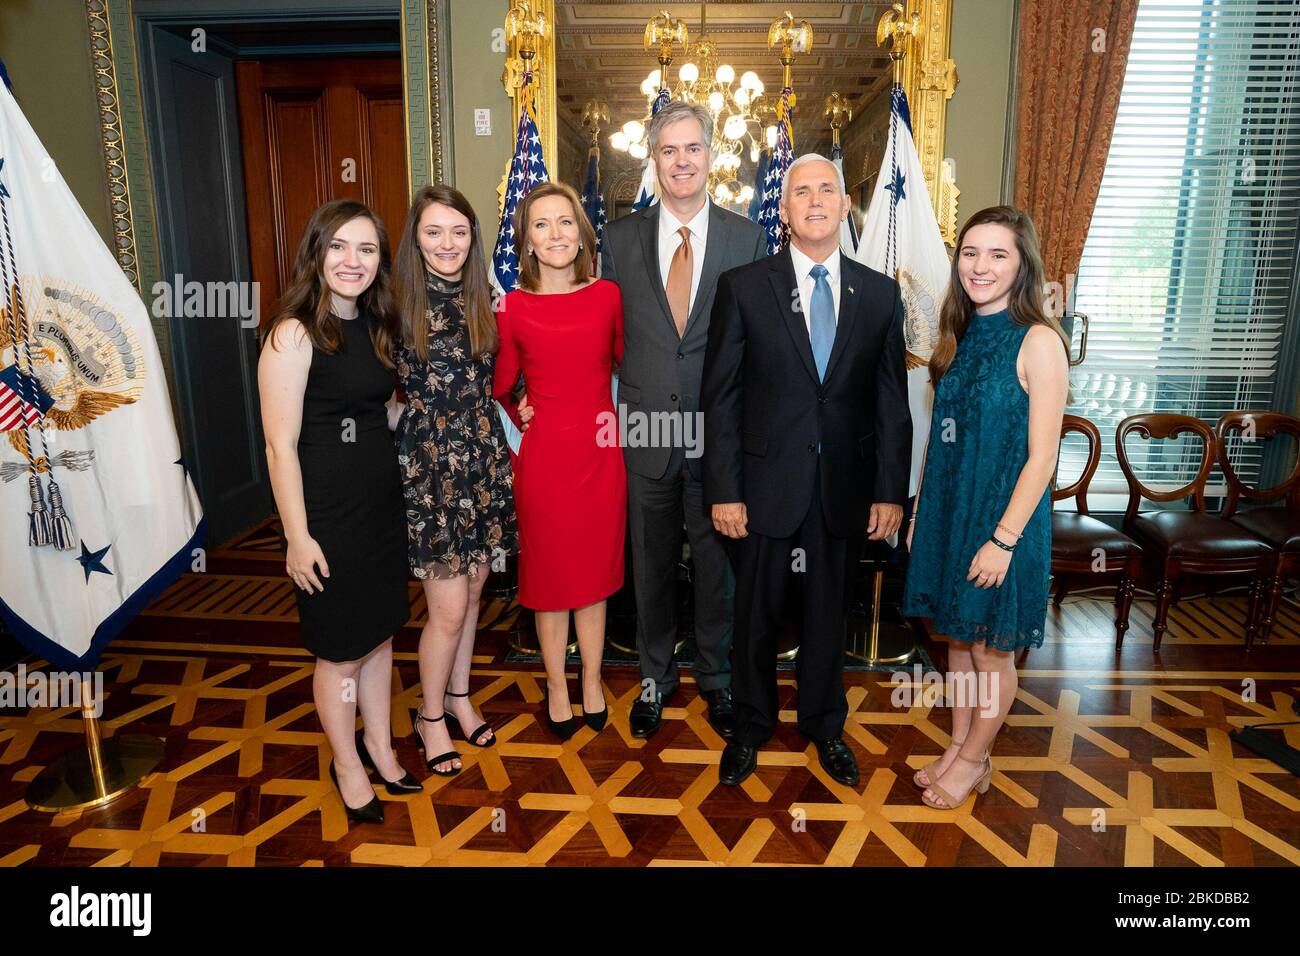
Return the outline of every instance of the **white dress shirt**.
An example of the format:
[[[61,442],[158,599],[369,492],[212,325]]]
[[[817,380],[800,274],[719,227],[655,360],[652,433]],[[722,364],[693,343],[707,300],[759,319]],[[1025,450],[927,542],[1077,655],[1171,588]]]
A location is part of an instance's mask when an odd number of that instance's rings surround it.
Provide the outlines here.
[[[678,231],[684,225],[689,228],[692,254],[692,277],[688,316],[693,308],[702,273],[704,261],[711,202],[707,200],[697,214],[688,222],[684,223],[677,219],[661,200],[660,205],[658,237],[658,251],[661,280],[666,290],[671,261],[682,241]]]
[[[791,241],[789,248],[797,280],[803,319],[811,337],[811,322],[810,309],[815,280],[810,273],[816,262],[802,252]],[[829,285],[833,299],[835,321],[838,325],[841,290],[840,279],[841,253],[837,247],[821,264],[827,269],[828,274],[825,278]]]

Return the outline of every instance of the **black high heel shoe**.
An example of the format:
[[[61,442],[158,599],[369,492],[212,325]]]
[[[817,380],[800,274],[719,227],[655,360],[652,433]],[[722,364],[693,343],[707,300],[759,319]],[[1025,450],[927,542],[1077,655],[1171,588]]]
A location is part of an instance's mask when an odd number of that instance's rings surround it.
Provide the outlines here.
[[[578,721],[571,708],[571,715],[567,720],[557,721],[550,717],[549,708],[549,690],[544,694],[543,707],[543,713],[546,723],[550,730],[564,741],[568,740],[578,731]]]
[[[606,700],[606,706],[600,712],[587,712],[584,706],[583,720],[586,725],[599,733],[603,729],[607,722],[609,711],[608,705]],[[585,667],[580,667],[580,692],[585,683]]]
[[[436,764],[448,762],[454,759],[459,759],[458,751],[454,750],[436,757],[427,759],[427,769],[437,775],[447,777],[453,776],[462,771],[463,767],[454,767],[446,771],[436,770]],[[424,716],[420,709],[417,709],[417,718],[425,722],[436,723],[444,720],[447,715],[443,714],[436,718],[431,718]],[[417,723],[416,731],[421,751],[427,754],[427,748],[425,747],[423,735]]]
[[[461,736],[464,740],[472,746],[480,748],[487,748],[493,746],[496,742],[495,732],[489,723],[485,722],[475,729],[472,734],[466,735],[458,719],[453,714],[444,713],[450,734]],[[456,698],[469,698],[470,692],[456,693],[445,690],[445,696]],[[492,731],[492,735],[486,743],[480,744],[476,741],[487,731]]]
[[[331,761],[329,768],[330,777],[339,793],[340,798],[349,819],[361,823],[384,823],[384,812],[382,804],[377,796],[373,796],[370,802],[363,807],[355,808],[349,806],[344,798],[341,790],[333,761]]]
[[[389,794],[395,796],[422,791],[424,787],[410,773],[404,771],[403,777],[396,781],[388,781],[380,775],[382,783]],[[378,769],[371,757],[364,742],[364,737],[362,733],[358,733],[356,737],[356,750],[363,765],[367,770],[379,774]]]

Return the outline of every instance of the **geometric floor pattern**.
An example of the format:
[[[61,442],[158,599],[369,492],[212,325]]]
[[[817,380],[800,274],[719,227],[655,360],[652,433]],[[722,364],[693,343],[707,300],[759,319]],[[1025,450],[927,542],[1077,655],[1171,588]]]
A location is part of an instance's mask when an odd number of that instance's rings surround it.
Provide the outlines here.
[[[1022,661],[1018,698],[993,750],[993,788],[951,812],[925,807],[909,777],[948,743],[948,713],[921,700],[901,707],[888,673],[847,674],[850,715],[845,733],[863,773],[854,789],[830,781],[794,725],[794,675],[781,677],[782,724],[743,787],[721,787],[716,770],[722,745],[688,674],[660,732],[648,742],[629,735],[626,715],[640,687],[633,667],[604,668],[611,720],[600,734],[586,728],[562,744],[538,722],[545,680],[539,664],[505,664],[505,632],[514,608],[502,600],[486,606],[471,685],[475,705],[496,728],[498,745],[483,751],[459,744],[465,769],[453,779],[426,775],[413,739],[412,717],[420,699],[413,627],[395,640],[393,723],[399,759],[425,781],[423,793],[401,798],[376,790],[387,811],[384,825],[349,825],[326,771],[331,756],[311,704],[312,657],[297,644],[292,601],[285,607],[281,559],[254,535],[210,555],[207,573],[186,576],[112,645],[102,662],[106,695],[102,733],[149,733],[165,740],[165,761],[141,786],[103,809],[57,816],[27,809],[24,787],[50,759],[82,740],[76,710],[0,711],[0,865],[179,866],[587,866],[1300,866],[1300,780],[1232,742],[1228,730],[1253,723],[1292,720],[1300,682],[1294,607],[1288,606],[1270,645],[1244,653],[1231,598],[1209,601],[1164,638],[1174,663],[1154,661],[1138,602],[1122,656],[1102,640],[1110,628],[1106,601],[1070,597],[1046,645]],[[1285,739],[1300,748],[1300,726],[1292,726]]]

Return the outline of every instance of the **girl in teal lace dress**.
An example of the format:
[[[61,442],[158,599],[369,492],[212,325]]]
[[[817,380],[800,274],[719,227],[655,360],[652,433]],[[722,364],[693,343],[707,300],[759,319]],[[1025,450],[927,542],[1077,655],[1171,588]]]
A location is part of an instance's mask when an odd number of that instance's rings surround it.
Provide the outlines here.
[[[1043,644],[1050,561],[1050,490],[1067,390],[1068,352],[1062,327],[1043,309],[1043,266],[1033,222],[1021,210],[999,205],[974,214],[958,236],[949,290],[941,312],[938,342],[929,363],[936,391],[930,434],[908,542],[911,552],[902,610],[909,616],[930,618],[935,632],[948,637],[954,740],[941,758],[915,774],[926,804],[943,809],[959,807],[973,789],[987,790],[992,769],[988,751],[1015,697],[1017,682],[1013,651]]]

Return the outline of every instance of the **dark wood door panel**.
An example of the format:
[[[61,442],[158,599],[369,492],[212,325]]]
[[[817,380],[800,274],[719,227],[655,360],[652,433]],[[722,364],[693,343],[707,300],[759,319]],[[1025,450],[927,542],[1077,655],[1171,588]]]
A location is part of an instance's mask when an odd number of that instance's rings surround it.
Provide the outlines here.
[[[255,277],[261,284],[262,311],[270,310],[290,277],[298,242],[313,211],[331,199],[354,198],[371,206],[389,229],[393,250],[405,217],[409,195],[406,178],[405,119],[399,58],[369,58],[350,60],[249,61],[238,64],[239,104],[243,134],[251,258]]]

